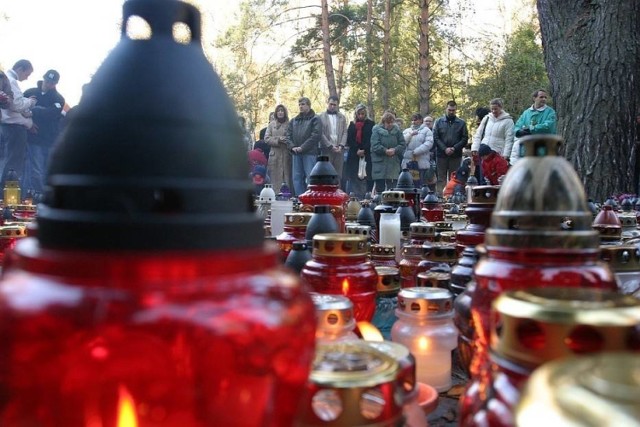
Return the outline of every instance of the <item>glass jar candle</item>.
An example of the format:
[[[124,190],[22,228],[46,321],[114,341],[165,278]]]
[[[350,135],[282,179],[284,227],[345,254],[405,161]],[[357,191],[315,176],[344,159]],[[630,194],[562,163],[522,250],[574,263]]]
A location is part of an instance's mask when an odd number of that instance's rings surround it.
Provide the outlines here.
[[[367,241],[364,236],[336,233],[316,234],[313,239],[312,259],[307,262],[301,273],[302,278],[315,293],[341,295],[348,297],[354,305],[354,313],[356,321],[371,321],[375,311],[375,304],[377,281],[377,274],[373,264],[367,259]]]
[[[636,357],[640,356],[640,301],[632,297],[594,289],[564,288],[531,288],[525,291],[511,291],[503,293],[495,302],[493,308],[490,381],[486,384],[472,383],[461,400],[460,417],[462,426],[515,426],[514,410],[525,382],[536,368],[548,362],[568,357],[599,352],[635,352]]]
[[[423,245],[405,245],[402,249],[402,257],[399,263],[401,282],[401,286],[404,288],[416,287],[417,285],[418,264],[422,261],[425,250]]]
[[[379,243],[383,245],[391,245],[395,246],[396,261],[399,260],[402,248],[401,244],[402,236],[400,217],[398,213],[381,213],[379,229]]]
[[[423,222],[415,222],[410,225],[409,239],[410,238],[409,244],[422,244],[426,242],[431,242],[435,240],[435,225]]]
[[[284,231],[277,236],[276,240],[278,247],[280,250],[280,259],[284,262],[292,248],[293,243],[297,241],[306,241],[305,235],[307,226],[314,213],[302,212],[291,212],[284,215]]]
[[[390,339],[391,329],[396,320],[395,311],[397,307],[397,296],[400,289],[400,277],[398,268],[388,267],[376,267],[376,271],[378,275],[376,302],[376,307],[374,316],[371,323],[380,331],[384,339]]]
[[[398,307],[396,311],[398,318],[392,329],[391,335],[393,341],[407,346],[416,359],[416,377],[419,382],[423,382],[432,386],[440,392],[450,389],[452,384],[451,373],[451,351],[456,347],[457,331],[453,323],[453,312],[452,307],[453,297],[450,291],[436,288],[424,288],[415,287],[402,289],[398,296]]]
[[[396,260],[395,249],[395,245],[390,245],[372,244],[370,247],[370,258],[375,267],[382,266],[397,268],[398,264]]]

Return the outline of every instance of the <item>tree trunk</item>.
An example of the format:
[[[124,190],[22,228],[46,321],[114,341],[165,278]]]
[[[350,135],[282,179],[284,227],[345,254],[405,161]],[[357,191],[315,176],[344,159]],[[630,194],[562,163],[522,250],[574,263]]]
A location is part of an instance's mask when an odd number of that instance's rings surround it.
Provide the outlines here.
[[[564,155],[574,166],[584,185],[588,196],[598,202],[616,193],[637,191],[634,175],[636,167],[636,148],[634,144],[636,138],[635,119],[640,102],[640,3],[636,0],[584,0],[579,2],[551,0],[537,0],[537,6],[540,20],[545,62],[552,88],[551,92],[558,117],[558,132],[564,139]]]
[[[370,54],[367,54],[367,104],[369,116],[372,120],[375,120],[373,85],[373,59]],[[366,39],[367,52],[372,52],[372,41],[373,33],[372,35],[373,15],[373,0],[368,0],[367,5]]]
[[[388,90],[389,84],[390,62],[390,49],[391,27],[391,0],[385,0],[385,11],[383,25],[383,82],[381,90],[382,92],[382,106],[384,111],[389,110],[389,95]]]
[[[338,92],[336,87],[335,76],[332,61],[330,42],[329,20],[328,7],[328,0],[321,0],[321,24],[323,47],[323,57],[325,69],[325,73],[327,81],[329,93],[329,96],[338,96]]]
[[[430,68],[429,55],[430,51],[429,38],[429,0],[420,0],[420,7],[419,30],[420,31],[418,48],[419,52],[419,104],[421,114],[428,115],[430,111]]]

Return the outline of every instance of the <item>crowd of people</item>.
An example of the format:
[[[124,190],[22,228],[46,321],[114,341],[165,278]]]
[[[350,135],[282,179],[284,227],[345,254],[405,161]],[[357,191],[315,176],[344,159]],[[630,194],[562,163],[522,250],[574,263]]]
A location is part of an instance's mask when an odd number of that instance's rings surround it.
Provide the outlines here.
[[[46,170],[50,150],[59,134],[65,110],[65,98],[55,90],[61,75],[55,70],[48,70],[34,87],[22,91],[20,84],[30,77],[34,69],[30,60],[22,59],[16,62],[13,67],[5,72],[0,71],[0,106],[1,110],[0,125],[0,188],[4,188],[9,171],[14,171],[18,178],[23,198],[31,197],[37,200],[44,191]]]
[[[532,95],[532,105],[523,111],[517,120],[504,110],[504,101],[500,98],[490,99],[489,108],[482,107],[476,110],[476,129],[470,139],[467,123],[457,115],[456,101],[447,102],[444,115],[436,119],[416,113],[411,116],[411,125],[405,129],[400,118],[390,111],[384,112],[378,124],[369,118],[366,106],[360,103],[356,106],[350,121],[339,111],[339,98],[331,95],[327,100],[326,110],[318,114],[312,109],[310,100],[302,96],[298,101],[299,113],[291,119],[285,105],[279,104],[271,115],[269,125],[261,131],[260,139],[253,145],[249,144],[249,161],[257,193],[263,183],[271,182],[275,187],[284,184],[297,196],[306,191],[309,177],[318,155],[326,155],[340,178],[342,189],[362,200],[367,192],[379,193],[394,188],[400,172],[405,169],[409,170],[418,189],[424,186],[444,197],[449,197],[458,189],[464,187],[469,176],[474,176],[480,184],[498,185],[508,170],[521,156],[520,139],[531,134],[556,134],[556,112],[547,105],[548,94],[546,90],[538,89]],[[255,162],[258,157],[264,158],[261,162]]]

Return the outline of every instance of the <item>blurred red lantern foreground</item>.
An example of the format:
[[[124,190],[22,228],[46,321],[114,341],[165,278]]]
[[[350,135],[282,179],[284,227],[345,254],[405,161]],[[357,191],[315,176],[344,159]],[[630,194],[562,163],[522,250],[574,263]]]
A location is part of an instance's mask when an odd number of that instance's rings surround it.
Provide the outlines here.
[[[250,182],[236,114],[220,82],[202,53],[199,12],[192,6],[176,1],[129,0],[125,3],[121,42],[111,53],[85,91],[78,110],[52,155],[46,197],[38,212],[38,238],[24,238],[17,246],[0,288],[0,426],[157,426],[291,426],[308,377],[314,350],[315,321],[313,304],[296,277],[278,267],[276,248],[265,248],[260,220],[253,211]],[[128,19],[134,15],[148,21],[152,35],[144,41],[126,37]],[[173,39],[172,28],[178,22],[190,29],[191,40],[182,44]]]

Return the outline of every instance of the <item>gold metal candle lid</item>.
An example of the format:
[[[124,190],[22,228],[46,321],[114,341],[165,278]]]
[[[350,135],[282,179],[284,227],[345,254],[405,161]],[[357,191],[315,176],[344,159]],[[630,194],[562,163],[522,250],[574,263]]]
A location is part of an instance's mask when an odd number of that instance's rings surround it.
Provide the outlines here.
[[[322,233],[316,234],[313,238],[313,255],[333,257],[344,257],[361,256],[367,254],[367,240],[366,236],[361,235],[338,233]]]
[[[0,226],[0,238],[6,239],[15,238],[19,238],[26,237],[27,233],[26,232],[26,227],[21,225],[6,225],[4,226]]]
[[[498,194],[501,186],[489,186],[485,185],[483,186],[467,187],[467,204],[484,204],[495,205],[497,200]]]
[[[300,212],[285,213],[284,225],[291,227],[306,227],[314,213]]]
[[[382,266],[376,266],[375,268],[378,275],[377,288],[377,293],[381,295],[397,294],[401,287],[401,282],[399,270],[398,268]]]
[[[424,271],[417,274],[417,278],[416,280],[419,287],[431,287],[445,289],[449,289],[451,278],[451,274],[444,272]]]
[[[640,351],[640,300],[614,292],[579,288],[533,288],[527,290],[506,292],[497,298],[493,305],[494,312],[492,330],[492,351],[499,356],[531,368],[537,367],[545,362],[572,355],[608,351]]]
[[[377,349],[365,342],[353,341],[351,342],[324,344],[317,346],[308,388],[313,394],[309,397],[306,412],[300,421],[300,425],[347,426],[384,425],[395,425],[402,417],[402,406],[406,394],[397,380],[401,367],[395,358]]]
[[[452,264],[457,262],[458,258],[455,244],[450,243],[446,242],[436,242],[432,243],[424,243],[424,255],[425,259],[436,262],[440,262]]]
[[[323,329],[352,330],[355,328],[355,319],[353,313],[353,304],[349,298],[338,295],[330,295],[315,293],[310,293],[312,299],[316,308],[316,312],[318,319],[318,326]]]
[[[435,237],[436,233],[436,229],[434,223],[414,222],[410,224],[410,237]]]
[[[453,295],[449,290],[437,288],[425,287],[410,287],[401,289],[398,295],[398,305],[397,312],[408,314],[413,316],[424,317],[437,317],[446,316],[452,314],[453,299]]]
[[[545,134],[531,136],[523,138],[521,148],[525,156],[510,169],[502,185],[491,219],[491,226],[486,230],[485,243],[488,247],[535,248],[563,249],[565,250],[591,248],[596,249],[599,245],[599,235],[592,227],[592,215],[588,208],[582,183],[573,167],[566,159],[557,155],[562,140],[558,135]]]
[[[384,191],[381,195],[381,200],[383,204],[399,204],[400,202],[405,200],[405,192],[403,191]]]
[[[621,353],[604,353],[602,354],[568,358],[546,364],[535,371],[527,383],[515,412],[516,426],[521,427],[555,426],[574,427],[583,426],[640,427],[640,358],[637,354]]]
[[[372,244],[370,247],[370,255],[378,257],[390,258],[395,259],[395,245],[377,244]]]
[[[640,248],[636,246],[600,246],[601,254],[601,259],[609,264],[611,268],[614,272],[633,271],[638,271],[640,274]]]

